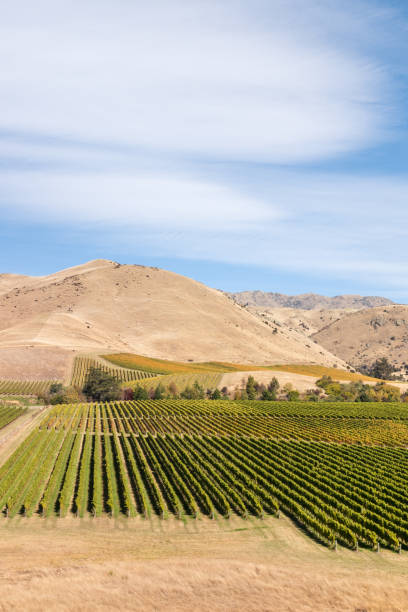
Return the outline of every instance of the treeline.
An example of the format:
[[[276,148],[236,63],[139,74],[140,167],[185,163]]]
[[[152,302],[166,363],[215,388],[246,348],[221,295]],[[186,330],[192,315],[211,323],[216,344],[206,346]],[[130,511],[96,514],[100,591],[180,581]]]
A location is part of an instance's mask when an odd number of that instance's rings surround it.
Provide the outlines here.
[[[82,391],[56,383],[51,386],[49,392],[43,396],[44,403],[53,404],[75,403],[83,401],[91,401],[106,402],[118,400],[138,400],[151,399],[155,400],[170,399],[199,399],[218,400],[305,401],[385,402],[391,402],[408,401],[408,392],[401,393],[399,388],[381,381],[371,386],[363,381],[343,383],[334,380],[329,376],[324,376],[316,382],[316,387],[302,393],[289,383],[281,387],[277,378],[273,377],[268,384],[259,383],[251,374],[247,379],[243,379],[240,386],[231,391],[227,387],[206,389],[197,381],[180,390],[174,381],[167,386],[160,382],[149,389],[141,385],[131,388],[121,388],[119,381],[113,376],[99,368],[91,368]]]
[[[381,382],[371,385],[361,382],[341,383],[337,381],[333,381],[330,376],[324,376],[316,382],[318,389],[316,393],[316,400],[323,399],[330,401],[367,402],[391,402],[408,401],[408,392],[401,393],[398,387]]]
[[[243,381],[242,388],[236,388],[234,391],[230,392],[227,387],[210,389],[206,389],[196,380],[192,386],[187,386],[183,390],[179,391],[176,384],[173,382],[166,386],[160,383],[156,387],[152,387],[148,391],[145,387],[137,386],[133,389],[125,389],[125,395],[123,399],[129,400],[152,399],[185,399],[232,400],[260,400],[271,401],[284,398],[293,401],[298,400],[300,396],[299,392],[290,385],[285,385],[279,394],[280,384],[276,377],[273,377],[269,383],[267,384],[257,382],[253,376],[249,376],[247,380]]]

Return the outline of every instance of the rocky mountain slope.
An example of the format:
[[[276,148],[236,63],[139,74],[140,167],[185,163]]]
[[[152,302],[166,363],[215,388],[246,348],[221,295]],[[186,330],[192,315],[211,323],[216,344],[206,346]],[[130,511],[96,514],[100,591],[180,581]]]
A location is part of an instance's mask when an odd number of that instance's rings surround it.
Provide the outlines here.
[[[276,308],[266,307],[262,308],[256,307],[248,307],[247,309],[264,321],[268,321],[270,324],[296,331],[306,336],[310,336],[330,324],[338,321],[348,314],[356,311],[352,309],[339,309],[333,310],[329,309],[315,310],[305,310],[294,308]]]
[[[312,293],[301,294],[292,296],[278,293],[258,291],[244,291],[227,294],[235,301],[242,305],[246,305],[252,307],[289,308],[306,310],[337,309],[354,309],[371,308],[381,306],[394,304],[391,300],[382,297],[374,296],[346,295],[341,295],[330,297],[320,295]]]
[[[390,362],[399,367],[408,362],[408,306],[400,305],[395,305],[362,310],[347,314],[340,319],[329,324],[310,337],[343,359],[357,367],[362,364],[370,364],[380,357],[386,357]]]
[[[61,363],[76,351],[127,351],[156,357],[185,361],[204,361],[213,360],[246,363],[316,363],[344,367],[344,363],[300,333],[265,322],[218,291],[185,277],[155,268],[132,265],[123,265],[105,260],[97,260],[44,277],[30,278],[2,276],[4,290],[0,295],[0,377],[9,375],[8,363],[14,376],[34,377],[36,370],[44,372],[44,358],[57,375],[63,367]]]

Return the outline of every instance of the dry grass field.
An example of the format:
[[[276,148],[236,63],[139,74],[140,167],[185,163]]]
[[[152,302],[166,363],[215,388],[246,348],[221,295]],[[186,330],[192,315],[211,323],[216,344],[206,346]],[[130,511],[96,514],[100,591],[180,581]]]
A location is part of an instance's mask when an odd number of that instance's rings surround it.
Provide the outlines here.
[[[313,612],[342,611],[404,611],[408,609],[408,556],[385,552],[377,553],[365,551],[354,552],[345,550],[329,551],[302,534],[288,519],[195,521],[160,520],[66,519],[20,518],[0,521],[0,610],[87,610],[248,611],[308,611]]]

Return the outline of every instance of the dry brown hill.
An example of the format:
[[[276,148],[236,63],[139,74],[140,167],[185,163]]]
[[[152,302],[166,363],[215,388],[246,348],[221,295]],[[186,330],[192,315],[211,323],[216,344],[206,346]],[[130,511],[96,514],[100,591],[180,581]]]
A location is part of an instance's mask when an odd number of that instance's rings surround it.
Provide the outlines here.
[[[0,294],[7,293],[12,290],[21,286],[28,285],[34,281],[33,277],[25,276],[24,275],[10,274],[4,273],[6,274],[0,274]]]
[[[248,307],[248,310],[263,320],[281,327],[285,327],[298,332],[306,336],[310,336],[316,333],[321,329],[334,322],[339,320],[351,312],[356,312],[352,309],[335,309],[307,310],[294,308]]]
[[[278,293],[258,291],[245,291],[234,293],[228,293],[229,296],[240,304],[252,307],[291,308],[304,310],[339,309],[354,309],[371,308],[380,306],[394,304],[391,300],[382,297],[374,296],[346,295],[341,295],[330,297],[312,293],[301,294],[292,296]]]
[[[314,334],[312,338],[343,359],[357,367],[363,364],[370,364],[380,357],[386,357],[389,361],[398,366],[408,363],[408,306],[400,305],[362,310],[345,315],[341,320],[333,322]]]
[[[0,376],[7,376],[8,353],[13,366],[13,376],[17,376],[17,365],[21,354],[20,376],[26,373],[26,363],[30,361],[30,378],[34,375],[36,355],[38,354],[38,368],[44,371],[44,350],[48,351],[48,362],[53,378],[61,368],[61,355],[65,356],[65,365],[69,354],[77,351],[132,352],[166,359],[204,361],[214,360],[247,363],[317,363],[344,367],[344,363],[299,333],[265,323],[218,291],[185,277],[159,269],[141,266],[121,265],[107,260],[97,260],[44,277],[25,279],[23,283],[20,276],[14,288],[0,295]]]

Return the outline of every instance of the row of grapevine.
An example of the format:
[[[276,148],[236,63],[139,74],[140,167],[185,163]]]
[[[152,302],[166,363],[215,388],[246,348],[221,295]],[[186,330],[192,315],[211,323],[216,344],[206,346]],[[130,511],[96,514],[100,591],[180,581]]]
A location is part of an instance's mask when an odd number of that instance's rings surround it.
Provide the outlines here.
[[[32,395],[32,396],[48,392],[51,384],[60,381],[50,380],[35,381],[19,380],[14,380],[0,379],[0,395]]]
[[[4,427],[26,412],[26,408],[22,407],[9,406],[0,404],[0,429]]]
[[[363,546],[375,549],[379,546],[397,551],[408,546],[408,450],[402,445],[408,422],[399,414],[397,420],[383,415],[334,414],[274,412],[267,401],[263,407],[249,402],[157,401],[144,400],[139,402],[116,402],[105,404],[82,404],[51,408],[35,431],[27,438],[0,469],[0,510],[10,518],[19,513],[65,516],[70,513],[83,517],[89,515],[129,516],[192,517],[228,517],[232,515],[262,517],[283,511],[319,541],[328,546],[334,546],[336,542],[353,549]],[[372,446],[361,444],[366,438]],[[343,444],[351,440],[359,444]]]
[[[156,376],[156,374],[151,373],[140,370],[129,369],[120,367],[110,364],[99,358],[84,357],[76,356],[73,363],[70,384],[75,387],[82,388],[86,381],[87,376],[91,368],[98,368],[114,377],[121,382],[126,382],[137,381]]]
[[[278,439],[311,440],[341,443],[374,445],[403,446],[408,445],[408,419],[399,419],[347,416],[325,416],[310,414],[276,414],[254,410],[247,410],[240,403],[237,407],[234,402],[228,402],[164,400],[160,401],[144,400],[95,405],[90,404],[56,407],[45,416],[40,427],[46,429],[74,428],[82,427],[85,420],[87,432],[94,432],[96,428],[96,413],[100,420],[103,433],[111,433],[122,429],[127,434],[182,434],[240,436]]]
[[[186,435],[182,436],[156,435],[138,436],[126,433],[120,422],[113,424],[111,433],[101,431],[101,420],[95,419],[99,424],[99,431],[86,432],[87,420],[81,419],[81,430],[75,433],[68,429],[34,431],[0,470],[0,506],[10,518],[22,512],[29,516],[34,512],[64,516],[69,512],[84,516],[90,513],[100,516],[105,512],[115,517],[122,515],[133,516],[139,513],[146,517],[154,513],[162,517],[205,514],[210,517],[238,515],[262,517],[282,510],[322,543],[332,547],[336,541],[350,548],[365,546],[375,549],[379,545],[395,550],[408,547],[408,452],[403,449],[356,447],[312,442],[264,439],[260,438]],[[109,406],[104,419],[109,421]]]

